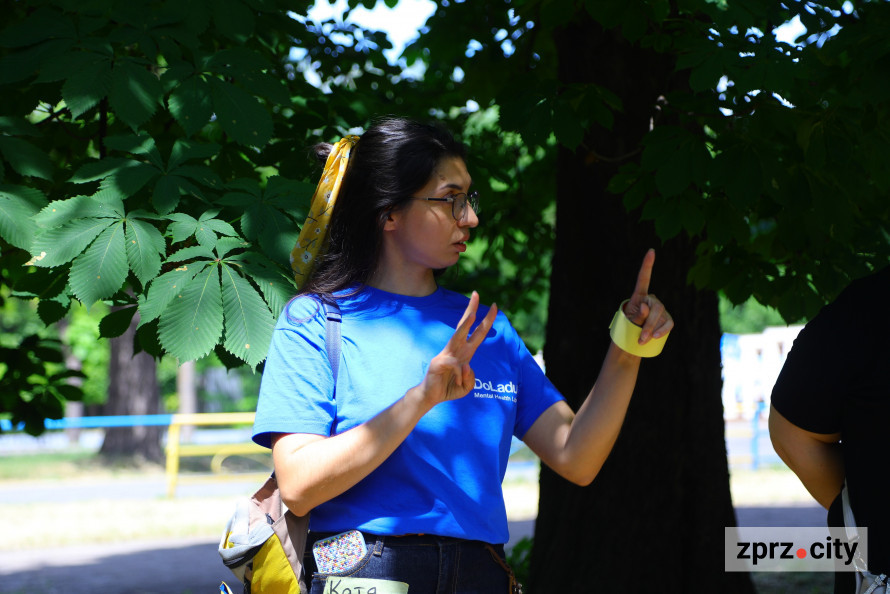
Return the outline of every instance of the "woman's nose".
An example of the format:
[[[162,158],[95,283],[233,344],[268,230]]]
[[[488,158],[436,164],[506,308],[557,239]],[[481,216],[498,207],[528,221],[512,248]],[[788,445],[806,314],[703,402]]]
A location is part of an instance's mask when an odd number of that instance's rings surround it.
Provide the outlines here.
[[[470,203],[467,203],[466,210],[464,215],[460,221],[458,221],[459,226],[473,228],[477,227],[479,223],[479,219],[475,211]]]

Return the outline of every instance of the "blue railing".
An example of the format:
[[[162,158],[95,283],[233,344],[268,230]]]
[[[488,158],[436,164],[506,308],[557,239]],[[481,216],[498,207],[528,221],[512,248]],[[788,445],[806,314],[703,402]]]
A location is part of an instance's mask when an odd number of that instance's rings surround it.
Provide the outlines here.
[[[134,415],[100,416],[70,417],[59,419],[46,419],[44,425],[47,430],[82,429],[145,426],[169,426],[173,420],[174,414],[156,414],[154,415]],[[15,427],[9,419],[0,419],[0,430],[5,432],[20,431],[24,429],[24,423],[18,423]]]

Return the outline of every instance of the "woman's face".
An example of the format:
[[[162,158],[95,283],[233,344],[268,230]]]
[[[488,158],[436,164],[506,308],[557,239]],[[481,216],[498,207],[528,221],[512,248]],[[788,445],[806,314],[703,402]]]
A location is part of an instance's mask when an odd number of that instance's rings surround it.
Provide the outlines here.
[[[480,221],[469,203],[461,220],[455,220],[452,213],[452,203],[416,199],[408,202],[405,207],[392,213],[384,228],[388,240],[387,257],[400,266],[418,267],[435,270],[451,266],[457,262],[460,254],[466,251],[466,243],[470,235],[470,229],[476,227]],[[441,198],[469,192],[472,180],[462,159],[458,157],[447,157],[439,163],[425,186],[414,194],[414,198]]]

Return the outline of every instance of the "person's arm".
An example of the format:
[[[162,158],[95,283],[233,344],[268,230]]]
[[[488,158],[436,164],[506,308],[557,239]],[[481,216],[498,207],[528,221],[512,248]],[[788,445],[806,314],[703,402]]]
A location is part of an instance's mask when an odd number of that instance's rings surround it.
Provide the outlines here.
[[[564,478],[582,486],[590,484],[597,475],[612,449],[622,426],[635,385],[640,365],[640,357],[626,353],[612,342],[594,385],[576,415],[564,401],[552,404],[534,423],[522,439],[545,463]],[[673,321],[663,305],[653,296],[647,293],[655,256],[651,249],[644,259],[633,295],[625,309],[625,313],[631,321],[642,327],[640,344],[665,335],[673,328]]]
[[[318,505],[344,492],[370,474],[401,444],[422,417],[438,403],[464,397],[473,389],[475,378],[470,361],[495,320],[497,309],[494,304],[471,335],[469,331],[475,319],[480,297],[474,292],[456,331],[443,350],[433,358],[422,383],[410,389],[402,398],[370,420],[341,434],[329,437],[305,434],[278,434],[273,439],[273,462],[282,499],[291,511],[302,516]]]
[[[273,437],[273,460],[277,479],[282,498],[290,510],[301,517],[320,504],[346,491],[377,468],[404,440],[420,419],[432,407],[415,386],[399,400],[369,421],[341,434],[329,437],[307,434],[278,434]]]
[[[771,406],[769,420],[769,429],[771,441],[777,454],[798,477],[809,492],[819,504],[828,509],[840,491],[844,481],[845,474],[840,445],[841,433],[825,434],[815,433],[802,429],[792,423]]]

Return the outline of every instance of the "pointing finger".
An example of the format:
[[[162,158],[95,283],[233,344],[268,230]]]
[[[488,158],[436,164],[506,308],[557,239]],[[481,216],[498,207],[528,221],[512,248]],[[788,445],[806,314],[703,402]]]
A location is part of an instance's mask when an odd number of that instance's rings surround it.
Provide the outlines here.
[[[650,282],[655,259],[655,253],[654,249],[649,249],[644,257],[642,264],[639,271],[634,292],[634,297],[641,299],[648,295]]]

